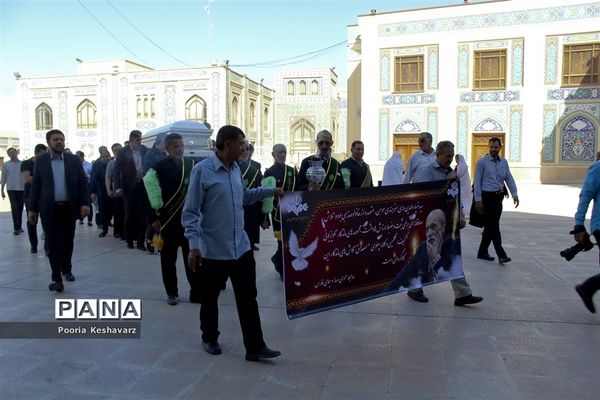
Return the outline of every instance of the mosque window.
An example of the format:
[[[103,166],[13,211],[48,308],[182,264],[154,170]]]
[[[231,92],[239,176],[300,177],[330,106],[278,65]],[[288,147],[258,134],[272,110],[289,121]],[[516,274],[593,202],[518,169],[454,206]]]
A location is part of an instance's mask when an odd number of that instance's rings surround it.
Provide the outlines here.
[[[207,109],[206,111],[207,106],[206,101],[197,95],[193,95],[186,101],[185,106],[185,119],[190,120],[201,122],[206,122]]]
[[[300,90],[299,88],[300,95],[306,95],[306,82],[303,80],[301,80],[299,86],[300,84]]]
[[[496,50],[474,51],[474,71],[473,90],[491,90],[506,89],[506,49],[494,49]]]
[[[600,42],[595,43],[564,45],[563,50],[563,75],[562,82],[563,86],[577,86],[598,85],[600,82]]]
[[[287,94],[290,95],[294,95],[295,93],[295,86],[294,82],[290,80],[287,85],[288,87]]]
[[[265,107],[263,111],[263,118],[262,123],[263,127],[262,129],[264,133],[270,132],[269,131],[269,108],[267,107]]]
[[[96,107],[92,101],[85,99],[78,105],[77,110],[77,129],[93,129],[97,128]]]
[[[238,97],[234,96],[232,100],[231,107],[231,123],[236,126],[240,125],[239,124],[239,104]]]
[[[53,128],[53,122],[52,109],[45,103],[41,103],[36,109],[36,130],[48,130]]]
[[[409,93],[424,92],[424,55],[415,55],[413,56],[405,56],[395,57],[394,76],[394,92],[401,93]]]
[[[255,103],[253,102],[251,102],[249,108],[250,129],[256,129],[256,116]]]
[[[313,80],[311,83],[311,94],[314,95],[318,95],[319,93],[319,84],[317,80]]]

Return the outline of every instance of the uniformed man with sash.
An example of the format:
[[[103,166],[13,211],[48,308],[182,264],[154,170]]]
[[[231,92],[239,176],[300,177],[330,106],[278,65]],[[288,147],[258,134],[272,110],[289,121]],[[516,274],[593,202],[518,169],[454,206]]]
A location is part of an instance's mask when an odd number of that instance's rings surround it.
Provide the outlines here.
[[[285,145],[281,144],[277,144],[273,146],[272,155],[274,159],[274,165],[266,170],[264,176],[266,181],[268,177],[273,177],[275,180],[273,187],[281,187],[284,192],[291,192],[295,190],[297,175],[296,169],[285,164],[287,152]],[[279,197],[273,198],[273,209],[271,213],[271,218],[274,235],[277,240],[277,252],[270,258],[274,265],[275,269],[279,274],[282,281],[283,281],[282,237],[279,207]],[[263,228],[267,228],[271,223],[269,219],[269,215],[265,213],[265,220],[263,223]]]
[[[322,130],[317,135],[316,143],[318,150],[317,154],[307,157],[302,160],[297,183],[296,190],[330,190],[336,188],[344,188],[344,184],[340,172],[340,164],[336,159],[331,156],[331,150],[333,143],[332,134],[326,130]],[[322,161],[322,166],[326,172],[325,178],[321,185],[309,181],[306,175],[308,169],[311,165],[311,161],[319,159]]]
[[[363,142],[356,140],[351,144],[351,157],[341,163],[341,173],[346,188],[360,188],[373,187],[372,178],[369,165],[363,160],[364,152],[364,146]]]
[[[262,174],[260,164],[250,159],[250,144],[246,139],[243,144],[242,151],[239,157],[238,164],[241,170],[243,182],[246,188],[251,189],[261,186]],[[252,249],[256,251],[259,248],[255,245],[260,242],[260,228],[264,219],[264,215],[262,212],[262,202],[260,201],[244,207],[244,229],[248,236],[250,243]]]
[[[168,158],[160,161],[146,173],[144,181],[151,207],[149,218],[155,231],[160,234],[163,241],[160,257],[163,282],[168,297],[167,302],[171,305],[177,305],[179,298],[176,270],[177,252],[180,246],[182,250],[184,264],[187,278],[191,288],[189,298],[190,302],[199,303],[200,299],[199,287],[197,275],[188,267],[189,242],[184,235],[184,229],[181,222],[181,213],[185,198],[187,193],[190,175],[194,162],[190,159],[183,157],[184,146],[181,135],[172,132],[165,139],[165,145],[168,152]]]

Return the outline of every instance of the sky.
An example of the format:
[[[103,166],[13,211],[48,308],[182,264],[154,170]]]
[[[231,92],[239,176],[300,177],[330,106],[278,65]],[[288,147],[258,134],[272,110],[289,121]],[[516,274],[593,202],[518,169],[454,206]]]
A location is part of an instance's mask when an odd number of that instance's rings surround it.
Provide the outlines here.
[[[0,0],[0,131],[17,130],[15,95],[16,85],[13,72],[18,72],[24,77],[72,75],[76,72],[76,58],[86,61],[129,59],[157,69],[200,67],[228,60],[233,69],[259,82],[262,78],[267,86],[273,87],[276,71],[283,69],[335,67],[341,88],[345,87],[346,75],[346,46],[342,44],[317,54],[311,59],[298,63],[308,57],[295,57],[329,47],[347,39],[347,25],[356,24],[358,15],[368,14],[372,8],[380,12],[461,3],[461,0],[203,0]],[[235,65],[257,64],[282,59],[291,59],[294,64],[263,67],[239,67]]]

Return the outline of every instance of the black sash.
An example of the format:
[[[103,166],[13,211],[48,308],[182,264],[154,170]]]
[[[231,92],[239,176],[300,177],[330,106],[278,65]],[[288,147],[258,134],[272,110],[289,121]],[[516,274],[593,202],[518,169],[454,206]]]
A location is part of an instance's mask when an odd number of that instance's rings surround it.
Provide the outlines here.
[[[172,219],[183,205],[185,200],[189,183],[189,179],[192,168],[195,162],[191,159],[184,158],[182,161],[182,174],[179,187],[175,194],[170,198],[158,212],[158,216],[161,226],[161,232]]]

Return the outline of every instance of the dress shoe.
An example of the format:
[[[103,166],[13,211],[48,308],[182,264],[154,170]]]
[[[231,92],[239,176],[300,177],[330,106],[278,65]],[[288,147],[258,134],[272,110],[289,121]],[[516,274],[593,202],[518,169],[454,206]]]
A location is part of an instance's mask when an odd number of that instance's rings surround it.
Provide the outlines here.
[[[475,304],[480,302],[484,299],[482,297],[470,295],[468,295],[463,297],[457,298],[455,299],[454,304],[456,306],[464,306],[470,304]]]
[[[37,252],[37,247],[35,246],[31,246],[30,251],[32,254],[36,254]]]
[[[90,222],[88,221],[87,225],[91,227],[93,225],[92,222]]]
[[[262,359],[268,359],[275,358],[281,355],[280,351],[273,350],[267,347],[264,347],[264,348],[260,350],[256,353],[246,353],[245,358],[248,361],[258,361]]]
[[[51,282],[48,287],[50,291],[62,292],[64,290],[64,286],[62,282]]]
[[[137,247],[137,249],[145,252],[146,250],[147,252],[146,246],[145,248],[144,244],[138,244]]]
[[[178,303],[178,297],[176,296],[168,296],[167,303],[170,305],[177,305]]]
[[[116,238],[120,238],[120,235],[116,233],[112,235],[114,236],[112,237]]]
[[[408,291],[407,293],[408,297],[415,301],[422,303],[427,303],[429,299],[425,296],[423,291],[421,290],[417,290],[419,291]]]
[[[257,251],[260,249],[255,245],[253,245],[252,248],[252,250]]]
[[[83,220],[79,220],[79,225],[83,225],[84,224]]]
[[[576,285],[575,288],[576,292],[578,293],[587,309],[592,313],[596,312],[595,306],[592,299],[592,295],[590,295],[584,291],[582,285]]]
[[[506,256],[507,257],[498,257],[500,258],[498,260],[500,265],[508,263],[512,261],[510,257]]]
[[[75,278],[73,274],[71,273],[66,273],[68,274],[63,274],[63,276],[64,276],[66,280],[70,282],[75,281]]]
[[[221,347],[218,342],[203,342],[203,347],[206,352],[212,355],[218,355],[222,353],[222,351]]]
[[[21,228],[18,229],[19,233],[24,233],[24,230]]]
[[[479,254],[478,253],[477,258],[480,259],[488,261],[493,261],[496,259],[488,254]]]
[[[133,249],[134,247],[133,243],[129,242],[127,244],[127,248],[129,249]]]
[[[13,236],[14,234],[15,236],[20,234],[21,233],[17,230],[14,230],[13,232]]]
[[[107,231],[102,231],[99,235],[99,237],[105,237],[107,235]]]

